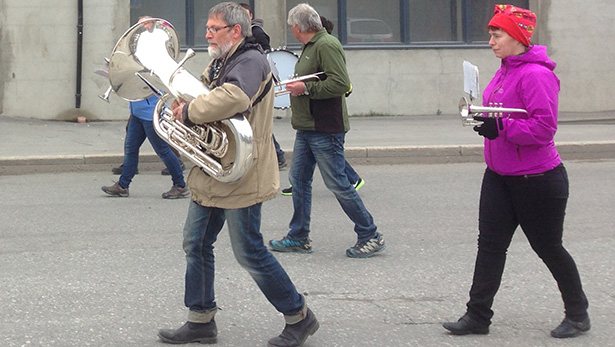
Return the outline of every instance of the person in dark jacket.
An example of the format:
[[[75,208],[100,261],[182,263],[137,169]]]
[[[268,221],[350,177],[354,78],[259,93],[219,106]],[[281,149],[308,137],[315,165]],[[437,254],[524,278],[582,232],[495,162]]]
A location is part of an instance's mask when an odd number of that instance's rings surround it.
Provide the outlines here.
[[[248,11],[251,21],[252,36],[255,42],[259,44],[265,52],[271,51],[270,42],[270,38],[266,32],[263,27],[263,20],[253,18],[253,13],[249,4],[244,3],[240,3],[241,6]],[[278,160],[278,168],[283,169],[287,167],[287,162],[285,158],[285,153],[277,141],[274,134],[271,135],[273,139]]]
[[[507,108],[525,109],[527,113],[513,113],[498,117],[475,116],[474,119],[482,123],[473,129],[485,137],[484,148],[486,166],[480,196],[478,250],[466,313],[456,322],[447,322],[442,325],[454,335],[488,334],[493,314],[491,307],[501,282],[507,251],[516,229],[520,226],[533,249],[546,265],[556,281],[564,303],[565,319],[550,334],[557,338],[574,337],[590,329],[587,300],[575,262],[562,243],[564,216],[569,193],[568,175],[554,144],[554,137],[557,129],[559,80],[553,71],[556,65],[546,54],[546,47],[531,44],[531,37],[536,25],[536,16],[531,11],[510,5],[495,5],[495,14],[489,23],[490,44],[496,57],[501,59],[501,66],[483,92],[483,105],[500,104]]]

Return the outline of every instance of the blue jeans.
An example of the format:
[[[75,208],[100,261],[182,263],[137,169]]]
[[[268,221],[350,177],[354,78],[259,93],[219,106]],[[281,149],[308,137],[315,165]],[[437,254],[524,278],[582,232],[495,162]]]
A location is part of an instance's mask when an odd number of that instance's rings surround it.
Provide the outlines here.
[[[155,132],[152,121],[148,121],[132,116],[129,121],[126,133],[122,173],[119,179],[119,185],[124,188],[128,188],[137,171],[139,158],[139,150],[147,137],[154,150],[168,168],[172,178],[173,184],[181,187],[185,187],[185,183],[182,169],[178,158],[172,151],[169,145]]]
[[[292,196],[294,208],[294,212],[289,226],[290,230],[287,236],[294,240],[304,240],[308,238],[310,230],[310,222],[313,174],[317,163],[327,189],[334,193],[334,194],[345,213],[355,225],[354,229],[358,236],[359,242],[376,237],[376,226],[371,215],[367,210],[357,192],[347,176],[345,168],[344,145],[345,133],[328,134],[319,132],[298,130],[296,134],[291,167],[289,175],[292,186]]]
[[[360,177],[359,176],[349,163],[346,160],[345,162],[345,168],[344,170],[347,176],[350,183],[354,185],[355,184],[358,182]]]
[[[214,289],[214,244],[225,222],[227,220],[231,244],[235,256],[240,265],[248,271],[266,297],[277,310],[286,315],[294,315],[300,312],[304,304],[304,299],[297,291],[291,280],[283,268],[265,246],[260,232],[261,212],[262,203],[239,209],[222,209],[202,206],[191,200],[184,230],[184,237],[183,246],[186,256],[187,266],[185,280],[185,304],[191,311],[202,312],[210,311],[216,308]]]

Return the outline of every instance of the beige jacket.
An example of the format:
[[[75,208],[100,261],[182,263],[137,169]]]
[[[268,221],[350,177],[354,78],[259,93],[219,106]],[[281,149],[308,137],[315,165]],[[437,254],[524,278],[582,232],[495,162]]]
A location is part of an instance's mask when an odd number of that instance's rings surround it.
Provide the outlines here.
[[[193,200],[202,206],[232,209],[248,207],[275,198],[279,189],[279,174],[276,154],[272,138],[274,87],[270,88],[259,103],[252,108],[253,103],[264,91],[271,76],[270,68],[266,57],[256,45],[242,41],[232,48],[220,71],[219,75],[210,80],[209,75],[214,60],[205,70],[204,81],[212,91],[207,95],[200,95],[188,105],[187,121],[197,124],[207,123],[229,118],[239,113],[246,117],[252,128],[254,140],[254,160],[251,168],[239,181],[232,183],[224,183],[216,180],[206,174],[198,167],[192,167],[187,182]],[[234,160],[234,148],[230,148],[230,152],[225,157],[223,163]],[[234,143],[233,133],[229,133],[229,142]]]

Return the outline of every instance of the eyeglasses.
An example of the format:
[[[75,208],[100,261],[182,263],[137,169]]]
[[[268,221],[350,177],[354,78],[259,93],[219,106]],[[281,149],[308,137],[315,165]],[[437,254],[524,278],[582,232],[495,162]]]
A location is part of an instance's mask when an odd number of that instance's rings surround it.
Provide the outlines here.
[[[225,25],[227,26],[219,27],[206,27],[206,32],[211,32],[209,33],[215,34],[219,31],[223,29],[233,27],[233,25]]]

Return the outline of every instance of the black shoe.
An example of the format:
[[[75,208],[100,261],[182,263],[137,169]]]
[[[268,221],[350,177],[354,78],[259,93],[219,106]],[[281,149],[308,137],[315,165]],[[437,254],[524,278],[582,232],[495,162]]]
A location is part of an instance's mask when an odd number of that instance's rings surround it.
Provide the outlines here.
[[[282,159],[278,161],[278,166],[279,170],[281,170],[287,167],[287,163],[285,159],[286,158],[282,158]]]
[[[560,325],[551,331],[551,336],[557,338],[566,338],[575,337],[585,332],[589,331],[591,326],[589,316],[582,321],[578,322],[572,320],[568,318],[565,318]]]
[[[159,330],[158,335],[163,342],[173,344],[183,344],[197,342],[204,344],[212,344],[217,342],[217,329],[215,321],[213,319],[208,323],[198,323],[188,322],[178,329],[163,329]]]
[[[169,169],[165,167],[161,172],[161,176],[162,175],[168,176],[171,175]],[[180,162],[182,171],[186,170],[185,169],[185,166],[183,162],[181,160]]]
[[[455,335],[481,334],[489,334],[489,325],[487,324],[481,323],[471,318],[466,314],[460,318],[457,322],[447,322],[443,323],[443,327],[448,330]]]
[[[280,335],[269,340],[268,345],[270,347],[295,347],[302,346],[307,338],[315,333],[319,328],[319,323],[315,316],[309,308],[307,308],[306,318],[297,323],[291,325],[287,323],[284,329]]]
[[[283,189],[282,188],[281,194],[287,196],[291,196],[292,194],[292,185],[287,188]]]
[[[118,167],[116,167],[112,168],[112,173],[115,174],[121,175],[122,174],[123,164],[122,164]],[[135,174],[139,174],[138,168]]]

